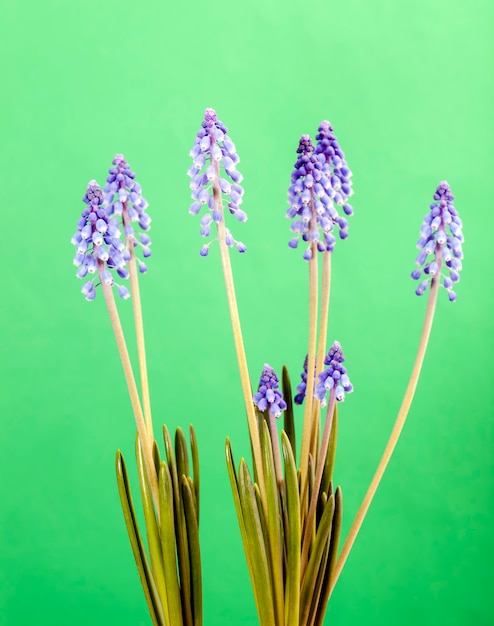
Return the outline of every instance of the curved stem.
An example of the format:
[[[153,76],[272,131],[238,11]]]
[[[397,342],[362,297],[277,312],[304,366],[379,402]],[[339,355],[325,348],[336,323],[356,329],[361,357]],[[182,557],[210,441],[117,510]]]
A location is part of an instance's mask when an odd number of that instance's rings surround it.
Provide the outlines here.
[[[152,440],[150,440],[146,427],[130,359],[124,335],[111,286],[106,283],[102,280],[103,262],[98,260],[98,271],[105,300],[109,314],[125,376],[135,420],[139,438],[142,444],[145,463],[150,483],[156,510],[159,517],[159,506],[158,483],[152,453]]]
[[[387,444],[374,476],[350,529],[336,564],[334,573],[331,583],[330,593],[332,592],[350,552],[365,517],[397,443],[407,417],[414,396],[425,355],[431,331],[437,299],[439,285],[440,265],[439,270],[432,280],[422,332],[416,357],[409,382],[397,417],[394,426]]]

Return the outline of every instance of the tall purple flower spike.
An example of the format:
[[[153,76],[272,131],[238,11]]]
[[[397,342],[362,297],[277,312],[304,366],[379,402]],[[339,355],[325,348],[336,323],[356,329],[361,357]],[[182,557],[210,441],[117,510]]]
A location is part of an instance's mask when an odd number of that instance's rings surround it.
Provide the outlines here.
[[[346,218],[339,215],[337,208],[340,205],[347,216],[353,214],[353,210],[347,199],[353,193],[350,180],[351,174],[329,122],[325,121],[319,126],[316,148],[308,135],[302,135],[297,151],[299,156],[295,164],[288,193],[288,202],[290,206],[285,215],[292,220],[291,229],[296,236],[289,241],[289,247],[297,249],[300,239],[309,244],[304,253],[303,258],[309,261],[312,257],[312,242],[316,242],[319,252],[333,252],[336,239],[333,232],[337,226],[341,240],[348,238],[348,222]]]
[[[122,278],[128,278],[128,273],[124,256],[125,246],[120,237],[120,232],[117,220],[109,217],[103,206],[103,194],[96,180],[90,180],[83,201],[87,206],[83,211],[78,224],[78,228],[72,239],[72,244],[76,246],[77,250],[74,260],[74,264],[78,269],[76,274],[78,278],[83,279],[89,274],[98,274],[101,269],[101,280],[110,285],[116,285],[120,297],[126,299],[130,294],[127,288],[114,282],[113,269]],[[100,283],[95,283],[95,279],[91,279],[83,284],[82,291],[88,301],[94,300],[96,294],[96,287]]]
[[[140,249],[144,258],[151,257],[151,240],[147,232],[150,228],[151,219],[146,212],[148,202],[143,198],[141,186],[135,179],[135,175],[122,154],[117,154],[113,160],[103,191],[105,204],[108,216],[118,218],[122,223],[126,240],[131,242],[135,249]],[[147,266],[142,260],[137,259],[139,271],[144,274],[147,270]],[[125,261],[130,260],[130,254],[125,250]],[[137,234],[134,225],[138,225],[142,232]]]
[[[420,251],[415,262],[422,269],[415,269],[410,276],[415,280],[419,280],[423,273],[426,277],[420,282],[415,292],[419,296],[423,295],[434,277],[440,272],[439,280],[441,285],[448,291],[449,301],[455,301],[457,296],[453,289],[453,285],[459,281],[463,255],[462,246],[464,239],[462,231],[462,223],[453,203],[454,197],[447,182],[443,181],[439,184],[434,195],[434,201],[430,206],[430,210],[425,217],[420,232],[420,237],[417,243],[417,247]],[[449,275],[443,274],[442,267],[446,267]]]
[[[324,362],[327,367],[319,376],[319,381],[316,386],[315,395],[320,401],[322,407],[326,405],[326,394],[328,390],[330,391],[335,388],[335,398],[339,403],[345,399],[345,393],[349,393],[353,391],[353,387],[347,374],[347,370],[342,364],[345,360],[340,344],[335,341],[325,358]]]
[[[244,190],[240,184],[243,178],[242,174],[235,168],[239,160],[235,146],[227,134],[227,128],[218,119],[214,109],[208,108],[205,113],[201,128],[198,132],[190,154],[193,159],[193,165],[188,169],[188,174],[191,178],[190,186],[194,202],[190,205],[189,212],[195,216],[206,209],[201,219],[201,236],[209,237],[211,233],[211,224],[224,221],[224,208],[228,208],[229,212],[240,222],[247,221],[247,214],[240,208],[243,198]],[[235,245],[240,253],[247,251],[244,244],[234,239],[227,227],[226,229],[226,244],[231,247]],[[200,256],[207,256],[211,242],[201,247]]]
[[[281,413],[286,410],[287,406],[282,394],[278,389],[279,385],[279,380],[273,369],[265,363],[260,379],[258,392],[253,397],[254,405],[262,412],[267,411],[276,418],[280,417]]]

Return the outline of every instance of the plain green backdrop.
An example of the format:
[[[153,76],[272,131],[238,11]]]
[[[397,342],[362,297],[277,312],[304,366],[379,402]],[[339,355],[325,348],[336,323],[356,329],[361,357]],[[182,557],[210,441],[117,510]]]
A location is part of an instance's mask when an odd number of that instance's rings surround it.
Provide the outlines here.
[[[488,0],[396,0],[197,2],[106,0],[0,0],[0,172],[2,189],[0,419],[0,625],[150,625],[121,514],[114,476],[114,453],[119,446],[132,466],[133,419],[103,299],[86,303],[74,274],[71,243],[88,179],[103,180],[115,152],[123,152],[138,175],[152,218],[153,255],[142,283],[154,419],[173,428],[195,423],[202,461],[201,531],[206,625],[257,623],[224,462],[224,439],[229,434],[237,457],[248,452],[246,425],[217,249],[200,259],[199,220],[189,215],[188,154],[206,107],[213,106],[229,129],[241,157],[249,222],[236,225],[234,234],[248,245],[248,254],[233,258],[249,366],[254,380],[266,361],[278,369],[286,362],[296,384],[305,353],[307,314],[307,265],[287,245],[286,192],[300,134],[314,134],[321,119],[331,120],[355,177],[350,239],[335,246],[329,338],[342,342],[355,391],[341,408],[336,476],[345,497],[344,530],[349,527],[390,432],[411,369],[425,308],[410,279],[419,227],[439,180],[448,179],[464,222],[464,269],[455,305],[442,292],[423,373],[405,431],[332,599],[326,622],[335,625],[493,625],[493,334],[493,111],[494,4]],[[129,301],[120,306],[134,352]]]

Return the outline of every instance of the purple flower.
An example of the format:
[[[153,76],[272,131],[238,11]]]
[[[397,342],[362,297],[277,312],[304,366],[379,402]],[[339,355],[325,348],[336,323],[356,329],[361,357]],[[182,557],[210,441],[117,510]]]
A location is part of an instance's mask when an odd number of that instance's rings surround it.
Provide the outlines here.
[[[327,120],[320,123],[316,137],[317,142],[315,150],[317,156],[323,155],[325,159],[325,165],[324,169],[327,177],[329,177],[332,189],[336,192],[333,197],[333,202],[338,205],[343,207],[343,210],[346,215],[353,215],[353,208],[347,203],[347,199],[353,194],[351,179],[352,175],[336,137],[332,126]]]
[[[307,374],[308,358],[308,354],[305,358],[304,363],[303,370],[301,374],[301,381],[298,385],[296,389],[297,393],[294,397],[294,402],[299,405],[301,405],[305,399],[307,383]]]
[[[127,162],[122,154],[117,154],[112,162],[113,166],[109,170],[109,174],[103,190],[105,206],[108,216],[118,218],[122,223],[126,241],[136,248],[140,248],[144,258],[151,256],[151,240],[147,232],[136,234],[134,225],[136,222],[141,231],[148,231],[150,227],[151,219],[146,212],[148,204],[142,195],[141,187],[135,179],[135,174],[130,168]],[[144,274],[147,270],[147,266],[142,261],[138,261],[139,272]],[[130,260],[130,254],[127,253],[126,261]]]
[[[430,206],[430,210],[425,217],[420,232],[420,237],[417,243],[417,247],[420,251],[415,262],[420,269],[415,269],[410,276],[415,280],[422,279],[415,291],[419,296],[424,294],[428,286],[436,276],[440,283],[448,292],[449,301],[455,301],[457,296],[453,289],[453,285],[459,281],[463,255],[462,246],[464,239],[462,231],[462,222],[453,204],[454,197],[447,182],[443,181],[439,184],[434,195],[434,201]],[[448,275],[442,272],[444,265],[447,269]]]
[[[258,391],[253,397],[254,405],[262,412],[267,411],[276,418],[280,417],[282,411],[286,410],[287,406],[282,394],[278,389],[279,385],[279,380],[273,369],[265,363],[260,379]]]
[[[350,178],[351,174],[329,122],[323,121],[318,129],[316,148],[308,135],[302,135],[297,151],[299,156],[295,164],[288,193],[288,202],[290,206],[285,215],[292,220],[291,229],[295,236],[289,242],[289,247],[296,248],[300,239],[309,244],[302,257],[306,260],[311,260],[313,253],[313,242],[320,252],[333,252],[336,240],[333,232],[336,226],[341,239],[346,239],[348,235],[348,222],[346,218],[339,215],[337,207],[341,205],[346,216],[354,213],[347,200],[352,193]]]
[[[349,393],[353,391],[353,387],[347,374],[347,370],[342,364],[345,360],[340,344],[335,341],[323,362],[328,366],[319,376],[319,381],[316,386],[315,395],[320,401],[322,407],[326,405],[326,395],[327,391],[335,390],[335,399],[339,402],[343,401],[345,397],[345,393]]]
[[[78,278],[83,279],[89,275],[98,274],[101,281],[112,286],[116,285],[120,297],[127,298],[129,294],[127,288],[116,283],[111,270],[115,270],[120,277],[125,279],[129,276],[125,266],[125,247],[120,238],[120,232],[117,220],[109,217],[103,205],[103,194],[96,180],[90,180],[83,201],[87,205],[83,211],[80,218],[77,231],[72,238],[72,243],[77,249],[74,259],[74,264],[78,269],[76,274]],[[91,279],[85,282],[81,291],[88,301],[95,299],[96,294],[95,288],[100,284],[95,283],[95,279]]]
[[[190,154],[193,159],[193,164],[188,171],[191,181],[190,185],[193,201],[189,209],[190,214],[196,215],[206,209],[201,219],[201,236],[210,237],[212,224],[222,222],[224,218],[225,208],[240,222],[247,221],[247,214],[240,208],[243,198],[244,191],[240,183],[244,177],[235,167],[239,161],[235,146],[227,134],[227,129],[218,119],[214,109],[208,108],[205,113],[201,128],[198,132]],[[235,240],[227,228],[226,237],[227,246],[236,246],[239,252],[245,252],[246,248],[244,244]],[[209,245],[201,247],[201,256],[207,256]]]

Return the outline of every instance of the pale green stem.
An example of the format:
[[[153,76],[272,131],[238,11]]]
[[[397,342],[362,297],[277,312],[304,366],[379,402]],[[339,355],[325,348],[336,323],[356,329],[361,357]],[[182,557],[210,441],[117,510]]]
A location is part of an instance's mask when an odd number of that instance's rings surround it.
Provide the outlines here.
[[[308,468],[313,418],[313,405],[315,362],[316,355],[318,294],[318,268],[317,247],[314,241],[312,244],[312,257],[309,263],[309,326],[308,349],[307,374],[306,394],[300,458],[301,486],[301,514],[304,510],[304,503],[307,496],[308,482]]]
[[[137,349],[140,375],[141,389],[143,405],[143,411],[147,430],[150,438],[154,440],[150,399],[145,346],[143,321],[138,276],[137,272],[135,254],[131,243],[128,248],[132,247],[131,254],[131,259],[128,265],[134,316]]]
[[[133,241],[126,236],[127,248],[131,256],[128,265],[135,326],[137,350],[140,375],[141,389],[144,417],[148,434],[152,441],[154,440],[150,399],[145,345],[143,320],[139,285],[134,246]],[[130,225],[127,202],[123,202],[123,206],[122,219],[125,232],[125,227]]]
[[[235,291],[229,250],[226,244],[226,230],[223,211],[221,191],[219,184],[219,162],[213,161],[216,176],[212,184],[213,188],[213,195],[216,208],[222,212],[222,220],[217,223],[218,240],[223,271],[227,298],[231,321],[243,394],[255,466],[262,500],[265,506],[267,504],[265,483],[262,462],[262,456],[260,442],[249,374],[242,334]]]
[[[322,255],[323,259],[320,312],[320,318],[319,333],[317,341],[316,376],[315,380],[317,385],[318,376],[324,369],[324,359],[326,354],[327,344],[327,332],[329,311],[331,278],[331,266],[332,252],[324,252]],[[319,399],[313,398],[313,428],[311,436],[311,445],[310,450],[315,463],[317,462],[318,454],[319,417],[320,405]]]
[[[305,524],[301,558],[301,579],[302,581],[308,561],[308,556],[311,538],[313,533],[312,527],[314,522],[317,504],[319,497],[319,491],[321,484],[325,465],[325,461],[329,443],[335,408],[336,399],[335,388],[332,388],[330,393],[323,434],[319,453],[309,509]]]
[[[281,458],[279,441],[277,427],[276,423],[276,419],[270,412],[268,422],[269,426],[272,445],[275,468],[276,476],[278,484],[281,484],[283,480],[283,474],[281,462]]]
[[[423,328],[415,361],[407,388],[397,417],[389,439],[374,476],[361,505],[356,515],[337,561],[331,583],[330,593],[331,593],[340,575],[375,494],[394,450],[406,420],[414,396],[424,359],[432,327],[437,298],[441,268],[440,257],[438,273],[432,279]]]
[[[115,337],[129,393],[139,438],[141,442],[146,467],[156,509],[159,517],[159,501],[158,482],[152,454],[152,442],[149,437],[146,427],[131,363],[125,339],[111,285],[103,281],[102,274],[105,265],[98,258],[97,262],[100,281]],[[97,246],[95,246],[95,255],[97,258]]]

